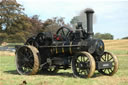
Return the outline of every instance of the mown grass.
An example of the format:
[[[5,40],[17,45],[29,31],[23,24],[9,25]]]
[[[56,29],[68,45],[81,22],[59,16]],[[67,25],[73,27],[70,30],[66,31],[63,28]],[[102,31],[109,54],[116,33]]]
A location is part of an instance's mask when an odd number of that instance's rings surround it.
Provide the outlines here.
[[[107,49],[107,51],[110,51],[114,53],[118,57],[119,61],[119,67],[118,71],[115,75],[111,76],[105,76],[100,74],[96,71],[93,77],[88,79],[74,78],[70,69],[65,71],[64,70],[60,70],[57,74],[40,74],[28,76],[26,75],[19,75],[16,70],[15,59],[15,57],[13,56],[1,55],[0,58],[0,85],[19,85],[24,81],[28,82],[27,83],[27,85],[128,85],[128,56],[127,51],[128,53],[128,48],[126,47],[125,46],[125,50],[119,49]],[[120,46],[118,45],[123,45],[124,43],[123,41],[119,41],[119,43],[117,46],[118,47]],[[105,44],[109,42],[104,40]],[[114,43],[114,41],[108,41],[111,43]],[[115,41],[117,43],[118,41]],[[127,46],[128,44],[128,43],[126,44]]]

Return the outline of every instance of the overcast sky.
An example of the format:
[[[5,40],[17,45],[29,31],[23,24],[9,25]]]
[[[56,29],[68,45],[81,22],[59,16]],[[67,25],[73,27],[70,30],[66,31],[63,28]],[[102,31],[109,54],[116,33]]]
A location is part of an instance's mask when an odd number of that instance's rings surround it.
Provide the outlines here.
[[[56,17],[56,16],[61,17],[65,17],[65,21],[68,23],[69,23],[71,19],[75,16],[79,15],[80,11],[85,9],[86,8],[93,8],[95,12],[96,18],[96,23],[94,25],[94,32],[106,33],[110,33],[115,36],[114,37],[115,39],[120,38],[127,36],[128,36],[128,0],[16,0],[21,4],[22,4],[25,9],[25,13],[29,16],[35,15],[36,14],[40,16],[40,19],[45,20],[49,18]]]

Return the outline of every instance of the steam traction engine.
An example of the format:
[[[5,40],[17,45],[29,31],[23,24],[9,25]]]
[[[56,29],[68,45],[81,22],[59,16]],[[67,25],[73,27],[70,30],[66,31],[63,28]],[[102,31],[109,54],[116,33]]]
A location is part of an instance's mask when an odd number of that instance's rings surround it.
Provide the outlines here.
[[[93,15],[94,11],[91,9],[89,9],[85,11],[85,12],[87,16],[87,31],[84,30],[81,23],[78,23],[78,24],[75,31],[73,31],[70,29],[66,27],[62,27],[55,33],[57,34],[53,36],[50,32],[44,32],[37,34],[37,36],[32,37],[27,40],[25,44],[25,45],[16,47],[16,62],[17,70],[19,74],[28,75],[35,74],[39,71],[56,72],[60,69],[65,69],[71,68],[75,77],[88,78],[92,76],[96,70],[101,73],[105,75],[112,75],[117,72],[118,66],[118,60],[116,56],[109,52],[104,51],[104,44],[102,40],[93,38],[93,28],[92,24],[93,20]]]

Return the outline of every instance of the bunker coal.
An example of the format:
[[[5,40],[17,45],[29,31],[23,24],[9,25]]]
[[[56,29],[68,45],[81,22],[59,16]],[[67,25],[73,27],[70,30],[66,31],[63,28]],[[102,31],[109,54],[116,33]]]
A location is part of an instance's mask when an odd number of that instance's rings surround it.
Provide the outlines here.
[[[64,26],[59,29],[58,30],[55,35],[53,35],[49,32],[42,32],[33,37],[29,38],[25,43],[23,46],[16,46],[16,65],[18,73],[24,75],[30,75],[35,74],[39,71],[46,72],[58,72],[59,69],[63,69],[65,70],[71,68],[75,77],[86,78],[92,77],[95,71],[96,70],[102,74],[111,76],[112,75],[116,73],[118,69],[118,60],[116,56],[112,53],[105,51],[105,48],[104,43],[102,40],[93,38],[93,16],[94,10],[92,9],[87,9],[85,12],[87,16],[87,31],[84,29],[83,28],[81,23],[79,22],[77,26],[75,31],[72,30],[67,27]]]

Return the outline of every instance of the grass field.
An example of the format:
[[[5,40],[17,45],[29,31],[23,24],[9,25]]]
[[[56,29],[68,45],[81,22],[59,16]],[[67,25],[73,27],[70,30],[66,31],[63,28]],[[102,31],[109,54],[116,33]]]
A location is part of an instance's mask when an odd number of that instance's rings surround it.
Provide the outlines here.
[[[0,52],[0,85],[23,85],[22,82],[25,81],[27,82],[27,85],[128,85],[128,40],[105,40],[104,43],[105,41],[106,50],[109,51],[113,52],[118,57],[119,61],[119,68],[117,73],[113,76],[106,76],[99,74],[96,71],[93,77],[88,79],[74,78],[71,70],[64,71],[64,70],[59,71],[57,74],[46,75],[40,74],[28,76],[24,75],[19,75],[16,70],[15,59],[14,53],[2,52]]]

